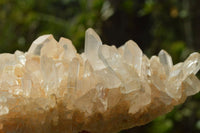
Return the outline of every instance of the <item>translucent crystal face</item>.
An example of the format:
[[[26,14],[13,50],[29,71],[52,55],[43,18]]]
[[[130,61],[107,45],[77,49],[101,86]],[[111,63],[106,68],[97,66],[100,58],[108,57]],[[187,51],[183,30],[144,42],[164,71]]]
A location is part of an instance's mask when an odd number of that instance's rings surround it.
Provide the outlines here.
[[[142,53],[142,51],[134,41],[128,41],[118,49],[114,46],[103,45],[101,40],[93,29],[87,29],[85,37],[85,50],[82,54],[78,54],[71,41],[65,38],[61,38],[58,42],[54,39],[52,35],[45,35],[40,37],[34,41],[28,51],[24,53],[17,50],[14,54],[0,54],[0,132],[46,132],[50,133],[61,132],[74,133],[84,131],[95,133],[107,133],[116,132],[128,128],[145,124],[157,117],[170,111],[174,106],[183,102],[189,96],[198,93],[200,89],[200,82],[195,75],[200,70],[200,53],[192,53],[184,62],[173,65],[171,56],[165,51],[161,50],[158,56],[152,56],[150,59]]]

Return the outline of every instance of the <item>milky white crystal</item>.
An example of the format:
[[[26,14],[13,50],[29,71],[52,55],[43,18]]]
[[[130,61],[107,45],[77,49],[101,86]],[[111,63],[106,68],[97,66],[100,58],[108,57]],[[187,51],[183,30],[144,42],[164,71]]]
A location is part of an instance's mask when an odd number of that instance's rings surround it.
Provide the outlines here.
[[[45,35],[38,38],[34,41],[28,51],[24,53],[17,50],[14,54],[0,54],[0,133],[14,132],[19,133],[35,133],[39,132],[48,133],[77,133],[83,131],[94,133],[114,133],[124,129],[145,124],[149,122],[158,116],[166,113],[172,110],[175,105],[180,104],[189,96],[198,93],[200,89],[200,82],[195,75],[200,69],[200,53],[193,53],[183,62],[173,65],[171,56],[165,51],[161,50],[158,56],[152,56],[150,59],[142,53],[142,51],[134,41],[128,41],[122,46],[118,48],[114,46],[103,45],[101,40],[93,29],[87,29],[85,39],[85,50],[82,54],[78,54],[70,39],[62,38],[57,42],[52,35]]]

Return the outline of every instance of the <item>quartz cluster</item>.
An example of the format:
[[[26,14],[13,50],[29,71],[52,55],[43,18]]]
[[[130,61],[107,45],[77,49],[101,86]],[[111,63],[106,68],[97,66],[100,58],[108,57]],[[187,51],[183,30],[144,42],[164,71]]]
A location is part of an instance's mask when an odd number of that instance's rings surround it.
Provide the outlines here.
[[[54,39],[52,35],[45,35],[41,36],[34,41],[28,51],[24,53],[17,50],[14,54],[0,54],[0,133],[9,133],[13,132],[20,133],[77,133],[83,131],[94,133],[114,133],[124,129],[145,124],[149,122],[158,116],[166,113],[172,110],[174,106],[183,103],[188,96],[198,93],[200,89],[200,82],[195,75],[200,68],[200,53],[193,53],[183,62],[173,65],[171,57],[166,51],[161,50],[158,56],[152,56],[150,59],[142,53],[142,51],[134,41],[128,41],[122,46],[118,48],[114,46],[103,45],[101,40],[93,29],[87,29],[85,37],[85,49],[82,54],[78,54],[71,41],[65,38],[61,38],[58,42]]]

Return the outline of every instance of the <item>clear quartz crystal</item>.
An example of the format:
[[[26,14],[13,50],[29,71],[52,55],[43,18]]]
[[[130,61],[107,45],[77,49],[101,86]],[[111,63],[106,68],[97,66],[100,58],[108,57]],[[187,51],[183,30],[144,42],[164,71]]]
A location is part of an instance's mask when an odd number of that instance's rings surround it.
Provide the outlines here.
[[[170,96],[176,99],[179,99],[182,95],[180,91],[181,91],[181,84],[183,80],[184,77],[183,72],[183,63],[179,63],[175,65],[174,65],[170,71],[170,74],[168,78],[168,82],[166,82],[167,84],[166,91],[168,94]]]
[[[166,82],[165,84],[166,77],[163,65],[161,64],[158,57],[154,56],[150,59],[151,76],[151,80],[152,82],[157,88],[158,89],[161,91],[165,91],[164,90],[166,86]]]
[[[88,59],[85,63],[84,70],[84,77],[88,77],[91,76],[91,75],[93,72],[94,71],[92,67],[88,61]]]
[[[110,89],[119,87],[121,83],[120,79],[117,77],[115,76],[117,75],[108,68],[104,68],[104,69],[96,71],[95,72],[95,77],[97,78],[98,82],[103,83],[106,88],[110,88]],[[110,80],[111,79],[113,80]]]
[[[187,96],[190,96],[195,94],[199,92],[200,90],[200,82],[198,78],[193,74],[190,75],[185,79],[183,83],[184,85],[185,86],[186,86],[185,92]]]
[[[161,50],[158,55],[161,63],[163,66],[165,70],[166,75],[168,76],[171,68],[173,65],[172,58],[171,57],[166,51],[162,50]]]
[[[143,54],[141,50],[138,46],[134,41],[130,40],[131,41],[127,41],[124,46],[124,56],[123,54],[124,59],[128,65],[129,65],[133,66],[139,75],[140,75],[141,71],[142,57]]]
[[[193,53],[188,57],[184,63],[183,68],[184,75],[188,76],[190,74],[194,73],[195,74],[199,71],[200,67],[200,54],[195,52],[196,53]]]
[[[100,104],[99,112],[100,111],[101,112],[105,112],[107,109],[108,105],[107,101],[106,90],[103,85],[104,84],[99,83],[101,84],[97,84],[96,87],[97,91],[97,95],[99,102],[96,102]]]
[[[98,56],[98,52],[99,46],[103,45],[102,44],[102,41],[101,40],[94,30],[93,29],[89,29],[86,31],[85,40],[85,52],[86,56],[93,68],[94,69],[96,70],[104,68],[104,66],[102,62],[99,58]]]
[[[30,95],[32,88],[32,83],[31,78],[28,74],[24,74],[26,75],[22,78],[22,88],[25,96],[30,96]]]
[[[60,37],[59,43],[64,49],[64,59],[66,59],[70,61],[75,57],[76,57],[76,54],[77,52],[75,48],[70,40],[62,37],[61,39]]]
[[[17,50],[16,52],[15,50],[15,54],[16,60],[17,60],[23,65],[25,65],[26,59],[25,54],[22,52]]]
[[[58,42],[54,39],[52,35],[43,35],[35,40],[27,52],[23,52],[17,51],[13,54],[0,54],[0,132],[27,132],[31,133],[40,132],[46,132],[50,133],[59,132],[76,133],[84,131],[95,133],[102,133],[119,132],[120,130],[145,124],[157,117],[172,110],[174,106],[184,102],[187,96],[194,95],[200,91],[200,81],[195,75],[200,69],[200,53],[193,53],[183,62],[173,65],[171,56],[165,51],[161,50],[158,56],[152,56],[150,59],[145,55],[134,41],[128,41],[122,46],[118,48],[114,46],[102,45],[102,41],[94,30],[90,28],[86,31],[85,40],[85,49],[83,53],[79,54],[70,40],[62,37]]]
[[[54,36],[50,36],[48,39],[48,40],[47,44],[43,45],[40,51],[41,56],[45,55],[45,56],[57,59],[58,57],[59,59],[60,53],[62,53],[64,49],[62,48],[60,44],[58,44],[58,42],[52,37]]]
[[[45,44],[49,43],[49,41],[54,37],[51,35],[45,35],[38,37],[32,44],[28,51],[28,53],[36,55],[40,55],[41,49],[44,45]]]
[[[150,62],[147,56],[145,55],[143,55],[141,69],[141,78],[149,80],[148,79],[150,78],[151,74],[150,66]]]
[[[67,83],[67,88],[72,89],[76,89],[77,88],[76,84],[77,86],[77,82],[79,74],[79,70],[80,64],[78,59],[76,58],[74,58],[71,62],[69,66],[68,78]]]
[[[58,79],[57,72],[56,68],[55,63],[52,59],[46,56],[42,56],[40,61],[41,63],[40,62],[41,66],[41,70],[44,81],[43,79],[43,86],[46,94],[56,93],[56,89],[58,86]]]
[[[128,66],[126,67],[121,56],[118,52],[116,48],[117,47],[112,46],[110,47],[106,45],[102,45],[99,49],[99,56],[100,58],[104,63],[116,76],[117,77],[121,80],[122,84],[124,84],[125,87],[122,90],[123,93],[128,93],[132,91],[140,89],[140,83],[138,77],[137,78],[138,74],[135,71],[130,69]]]

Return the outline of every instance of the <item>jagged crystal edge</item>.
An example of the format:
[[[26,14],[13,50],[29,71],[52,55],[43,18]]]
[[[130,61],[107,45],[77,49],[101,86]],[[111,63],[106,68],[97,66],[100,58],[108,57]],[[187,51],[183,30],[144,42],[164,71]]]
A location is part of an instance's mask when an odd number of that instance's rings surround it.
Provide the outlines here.
[[[94,30],[90,28],[86,31],[85,40],[85,50],[82,54],[78,54],[70,39],[62,38],[57,42],[52,35],[45,35],[41,36],[34,41],[27,52],[16,51],[14,54],[0,54],[0,131],[5,132],[13,132],[11,131],[21,132],[79,132],[83,130],[96,133],[107,132],[115,132],[124,129],[145,124],[157,117],[170,111],[176,105],[184,102],[187,96],[193,95],[199,92],[200,88],[200,81],[195,75],[200,69],[200,53],[193,53],[183,62],[173,65],[171,56],[165,51],[161,50],[158,56],[153,56],[149,59],[133,40],[128,41],[122,46],[118,48],[114,46],[103,45],[101,40]],[[31,131],[26,127],[30,127],[34,130]],[[21,127],[19,131],[18,127]]]

